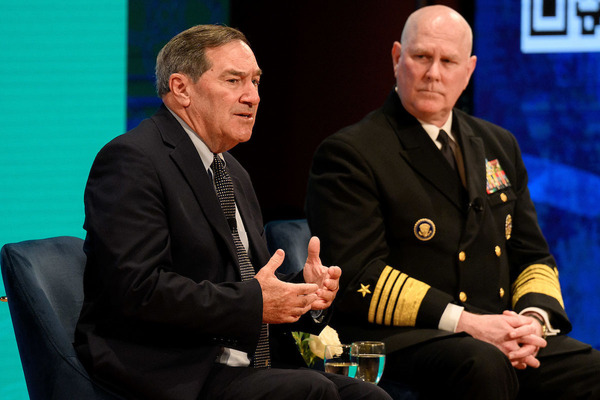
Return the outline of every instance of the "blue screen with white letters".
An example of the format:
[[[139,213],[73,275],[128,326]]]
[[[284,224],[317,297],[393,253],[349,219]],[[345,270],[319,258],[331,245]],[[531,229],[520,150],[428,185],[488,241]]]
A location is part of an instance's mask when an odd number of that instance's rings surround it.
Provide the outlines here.
[[[473,80],[473,114],[502,126],[511,131],[518,139],[529,175],[529,186],[542,229],[559,266],[561,284],[566,310],[574,327],[571,336],[600,348],[600,193],[600,0],[532,0],[510,1],[476,0],[474,20],[475,53],[478,58]]]

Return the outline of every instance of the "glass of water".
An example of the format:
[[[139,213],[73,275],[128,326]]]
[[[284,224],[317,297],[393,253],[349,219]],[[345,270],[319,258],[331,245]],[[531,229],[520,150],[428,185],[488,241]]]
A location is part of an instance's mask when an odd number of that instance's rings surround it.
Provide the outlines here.
[[[337,345],[326,345],[324,353],[324,368],[326,372],[344,375],[354,378],[357,371],[357,362],[351,359],[351,345],[343,344]]]
[[[355,377],[361,380],[377,384],[380,380],[384,370],[385,360],[385,345],[383,342],[375,341],[362,341],[352,343],[351,350],[352,359],[359,365]]]

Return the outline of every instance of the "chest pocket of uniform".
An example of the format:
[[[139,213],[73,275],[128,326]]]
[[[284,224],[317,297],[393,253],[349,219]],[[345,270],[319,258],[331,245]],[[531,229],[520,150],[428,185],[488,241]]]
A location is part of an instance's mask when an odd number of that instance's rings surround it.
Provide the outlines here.
[[[490,205],[493,209],[500,205],[512,205],[513,202],[515,202],[517,197],[514,191],[511,187],[509,187],[488,195],[488,201]]]
[[[511,239],[513,222],[513,213],[517,198],[513,188],[509,187],[487,196],[490,205],[491,213],[496,225],[496,232],[507,240]]]

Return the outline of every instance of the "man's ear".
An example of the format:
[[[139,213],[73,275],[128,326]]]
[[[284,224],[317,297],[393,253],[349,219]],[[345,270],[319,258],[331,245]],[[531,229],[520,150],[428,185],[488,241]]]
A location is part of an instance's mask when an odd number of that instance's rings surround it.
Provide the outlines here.
[[[468,74],[464,89],[462,90],[466,89],[466,88],[475,69],[477,61],[477,57],[473,54],[469,59],[467,64]]]
[[[392,50],[391,52],[393,64],[394,72],[396,75],[396,70],[398,65],[401,54],[401,46],[400,42],[396,41],[393,44]]]
[[[191,101],[190,92],[191,81],[188,76],[180,73],[173,73],[169,78],[169,87],[174,99],[183,107],[188,107]]]

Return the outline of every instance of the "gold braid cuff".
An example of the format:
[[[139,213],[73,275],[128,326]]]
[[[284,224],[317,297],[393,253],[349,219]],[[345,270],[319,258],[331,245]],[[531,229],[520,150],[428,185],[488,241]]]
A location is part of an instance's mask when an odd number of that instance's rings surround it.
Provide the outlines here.
[[[370,304],[368,318],[369,322],[382,325],[407,326],[415,326],[418,312],[422,302],[430,286],[420,281],[414,279],[396,269],[386,266],[380,276],[376,285]]]
[[[544,264],[533,264],[526,268],[518,277],[512,286],[512,306],[515,307],[520,298],[529,293],[540,293],[555,298],[560,304],[564,308],[560,285],[558,278],[558,272],[556,269]]]

